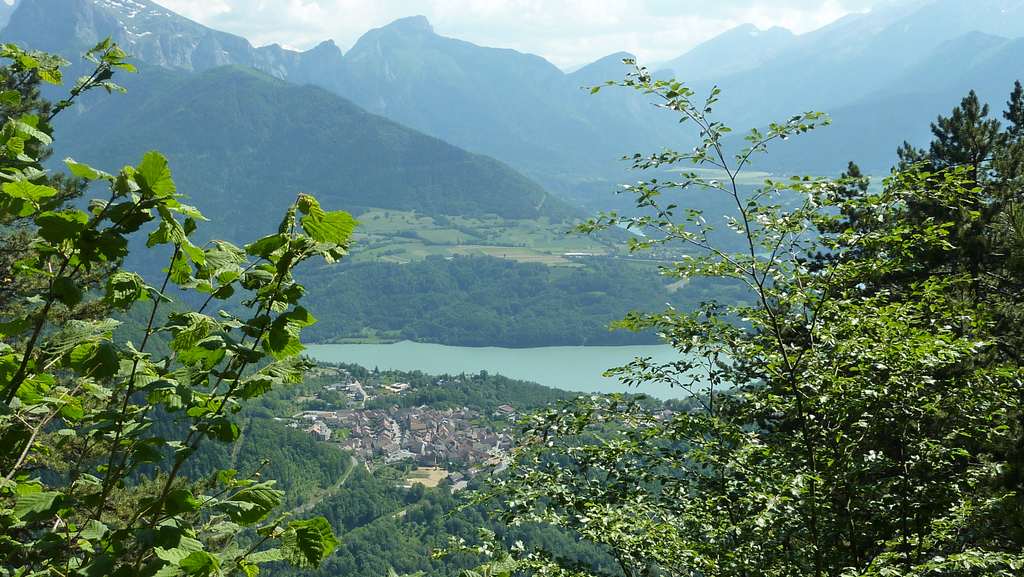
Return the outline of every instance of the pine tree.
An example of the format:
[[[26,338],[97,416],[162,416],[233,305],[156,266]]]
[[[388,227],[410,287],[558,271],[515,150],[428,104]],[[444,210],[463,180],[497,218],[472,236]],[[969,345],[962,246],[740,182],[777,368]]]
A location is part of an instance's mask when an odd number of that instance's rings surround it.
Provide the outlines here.
[[[1019,80],[1015,82],[1014,88],[1007,103],[1007,108],[1003,115],[1008,122],[1007,133],[1012,139],[1017,140],[1024,138],[1024,88]]]
[[[982,179],[981,168],[991,157],[995,148],[999,146],[1002,137],[1000,133],[1000,122],[996,119],[988,119],[989,106],[981,103],[975,91],[971,89],[969,93],[953,111],[949,117],[940,117],[930,126],[934,137],[929,150],[929,161],[938,168],[958,166],[970,166],[974,171],[974,177],[977,182]]]

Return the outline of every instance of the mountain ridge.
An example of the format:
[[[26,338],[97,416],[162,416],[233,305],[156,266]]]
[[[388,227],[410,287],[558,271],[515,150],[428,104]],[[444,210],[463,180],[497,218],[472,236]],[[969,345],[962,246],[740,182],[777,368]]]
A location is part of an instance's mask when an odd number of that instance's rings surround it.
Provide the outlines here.
[[[630,90],[606,90],[593,97],[583,87],[621,78],[629,70],[620,63],[625,53],[614,53],[567,74],[539,56],[507,49],[490,48],[439,35],[424,16],[410,16],[366,32],[346,54],[331,42],[300,53],[272,45],[256,48],[243,39],[214,31],[186,20],[196,35],[192,53],[175,51],[173,42],[161,52],[138,51],[141,59],[199,68],[227,63],[254,67],[291,83],[321,86],[383,116],[466,149],[499,159],[564,197],[580,201],[631,177],[618,159],[632,153],[692,147],[692,138],[655,110],[650,101]],[[680,75],[700,96],[716,84],[724,90],[715,114],[737,129],[758,126],[810,109],[846,115],[855,110],[868,113],[872,102],[888,102],[911,115],[906,124],[926,127],[936,114],[946,113],[974,83],[996,86],[1024,74],[998,41],[953,56],[963,67],[992,70],[988,60],[999,57],[1009,65],[992,78],[948,66],[947,44],[975,31],[1011,37],[1024,32],[1024,3],[1019,0],[981,0],[968,6],[958,0],[920,0],[880,5],[868,13],[852,13],[817,30],[798,35],[780,28],[760,30],[750,25],[738,26],[669,61],[681,68]],[[826,129],[863,152],[879,157],[850,121]],[[845,166],[844,155],[823,156],[827,151],[816,151],[806,169],[837,172]],[[94,22],[113,11],[111,0],[61,0],[95,13]],[[769,156],[762,169],[791,169],[795,156]],[[879,126],[878,140],[903,140],[894,127]],[[59,0],[23,0],[20,11]],[[910,93],[923,92],[926,85],[932,92],[918,95],[921,106],[906,105]],[[82,28],[99,35],[95,26]]]
[[[123,78],[128,94],[94,99],[85,115],[58,118],[57,130],[62,142],[73,143],[57,152],[112,170],[139,157],[152,147],[162,151],[170,161],[181,191],[194,194],[193,201],[227,227],[226,236],[234,241],[246,236],[253,222],[273,223],[274,217],[299,192],[310,192],[328,204],[356,212],[369,208],[415,210],[426,214],[471,215],[496,214],[504,218],[570,217],[574,213],[531,181],[499,161],[467,151],[368,112],[349,101],[320,87],[295,85],[246,67],[228,66],[197,73],[143,68],[139,77]]]

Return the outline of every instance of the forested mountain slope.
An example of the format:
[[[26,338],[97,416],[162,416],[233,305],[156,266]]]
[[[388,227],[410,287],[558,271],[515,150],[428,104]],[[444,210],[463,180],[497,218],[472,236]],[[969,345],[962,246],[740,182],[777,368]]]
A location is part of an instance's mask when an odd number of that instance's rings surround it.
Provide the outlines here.
[[[564,217],[571,212],[534,183],[498,161],[465,151],[367,112],[344,99],[319,88],[293,85],[243,67],[223,67],[195,74],[147,68],[136,77],[124,80],[129,93],[96,101],[79,118],[63,117],[56,128],[72,146],[57,151],[112,170],[152,148],[163,150],[171,161],[180,189],[225,227],[221,234],[236,240],[252,236],[252,222],[266,223],[300,191],[315,193],[333,206],[343,206],[354,212],[370,207],[420,211],[429,214],[471,215],[494,214],[507,218]]]

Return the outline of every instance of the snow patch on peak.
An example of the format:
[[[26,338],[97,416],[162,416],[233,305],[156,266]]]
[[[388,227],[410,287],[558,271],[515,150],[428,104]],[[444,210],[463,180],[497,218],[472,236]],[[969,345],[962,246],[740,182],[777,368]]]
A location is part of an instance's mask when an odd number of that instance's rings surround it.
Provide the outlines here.
[[[172,17],[174,14],[148,1],[132,0],[92,0],[93,4],[99,7],[117,11],[122,14],[127,18],[134,18],[145,11],[145,15],[152,17]]]

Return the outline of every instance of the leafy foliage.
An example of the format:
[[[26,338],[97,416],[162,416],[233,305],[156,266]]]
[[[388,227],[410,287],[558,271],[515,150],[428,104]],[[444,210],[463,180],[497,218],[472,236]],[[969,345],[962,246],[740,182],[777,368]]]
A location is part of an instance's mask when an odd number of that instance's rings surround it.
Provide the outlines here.
[[[19,99],[36,93],[3,93],[8,115],[0,136],[0,215],[4,220],[31,219],[27,243],[17,243],[8,273],[13,283],[40,288],[33,295],[13,290],[4,297],[0,330],[0,440],[0,575],[256,575],[260,563],[284,559],[304,567],[315,566],[338,545],[325,519],[294,520],[275,512],[285,496],[272,482],[224,468],[197,482],[182,477],[183,467],[204,443],[235,443],[240,429],[234,417],[244,402],[274,388],[298,382],[307,363],[298,356],[300,330],[316,321],[298,302],[304,291],[291,275],[296,265],[317,257],[333,263],[345,255],[355,222],[346,212],[323,210],[312,196],[300,194],[282,219],[278,232],[241,248],[222,241],[197,246],[192,238],[204,216],[181,201],[166,158],[157,152],[146,153],[139,164],[108,174],[69,159],[65,162],[74,177],[110,193],[82,208],[69,204],[39,163],[52,141],[50,120],[82,94],[97,89],[120,90],[111,80],[114,71],[133,71],[122,50],[107,39],[85,54],[96,69],[74,85],[68,98],[51,107],[39,103],[32,108],[48,111],[45,117],[15,110]],[[27,84],[60,83],[62,60],[6,45],[0,55],[11,62],[3,71],[3,85],[21,77]],[[120,268],[129,251],[129,239],[149,225],[147,258],[170,253],[162,284],[153,287],[136,274]],[[106,312],[146,306],[149,314],[139,344],[113,339],[119,323]],[[176,304],[164,323],[157,322],[161,307],[171,305],[172,290],[199,295],[203,304],[191,310]],[[206,311],[238,291],[242,292],[246,315]],[[181,436],[157,434],[153,425],[170,416],[185,425]],[[147,347],[160,338],[170,343],[167,356],[157,357]],[[98,304],[82,309],[88,299]]]
[[[684,169],[678,181],[651,180],[631,187],[640,215],[627,218],[607,213],[580,228],[587,232],[621,224],[648,234],[630,243],[634,251],[670,243],[699,248],[703,253],[663,269],[673,278],[716,277],[742,281],[756,297],[753,303],[712,302],[696,310],[630,315],[619,324],[627,329],[656,329],[673,347],[698,359],[658,365],[642,358],[612,372],[628,382],[655,380],[686,388],[692,394],[690,410],[657,413],[621,396],[580,399],[528,419],[511,471],[482,496],[507,523],[551,523],[605,548],[625,575],[1018,575],[1024,569],[1021,484],[1018,472],[1024,378],[1014,332],[1003,319],[1021,311],[1020,272],[1007,266],[1020,258],[1018,236],[994,223],[1013,221],[1022,194],[1016,170],[977,153],[979,142],[957,134],[994,131],[967,99],[963,112],[936,124],[942,135],[929,163],[904,166],[875,191],[861,185],[854,166],[845,181],[805,178],[769,180],[752,196],[741,194],[736,175],[770,144],[815,128],[824,118],[811,112],[748,134],[745,148],[731,155],[722,138],[730,129],[710,116],[719,96],[717,88],[703,99],[679,81],[655,79],[641,67],[620,84],[658,96],[668,109],[696,128],[703,142],[692,151],[634,157],[637,169],[687,163],[718,168],[726,177],[714,181]],[[723,195],[735,206],[726,224],[746,241],[746,249],[734,252],[714,244],[701,212],[683,208],[689,191]],[[518,550],[514,570],[561,575],[594,574],[593,568],[569,563],[541,547]],[[1005,158],[1017,141],[1011,132],[994,135],[996,157]],[[980,258],[966,246],[997,242],[1000,252]]]

